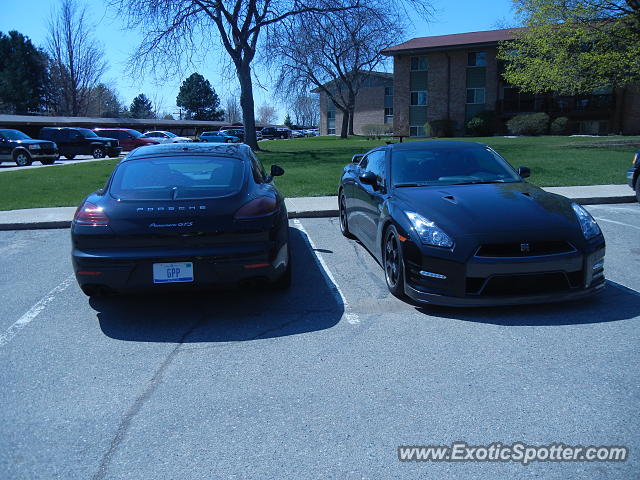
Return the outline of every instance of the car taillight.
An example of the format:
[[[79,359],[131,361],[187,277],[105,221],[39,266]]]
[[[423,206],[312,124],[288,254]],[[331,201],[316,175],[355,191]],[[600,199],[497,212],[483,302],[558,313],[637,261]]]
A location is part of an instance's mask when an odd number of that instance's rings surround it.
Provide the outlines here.
[[[76,211],[74,218],[74,223],[91,226],[108,226],[109,220],[108,216],[104,212],[102,207],[99,207],[89,202],[84,202]]]
[[[632,166],[634,166],[634,167],[639,165],[638,162],[638,157],[639,153],[636,153],[633,158],[632,162]]]
[[[235,213],[234,218],[237,220],[246,220],[269,215],[275,212],[277,208],[277,203],[275,197],[268,197],[260,197],[251,201],[244,205]]]

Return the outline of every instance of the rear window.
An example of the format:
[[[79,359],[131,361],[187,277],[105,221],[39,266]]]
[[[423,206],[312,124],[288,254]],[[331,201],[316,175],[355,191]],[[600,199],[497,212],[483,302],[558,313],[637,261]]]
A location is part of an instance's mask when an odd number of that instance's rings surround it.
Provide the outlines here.
[[[244,175],[244,163],[241,159],[226,157],[173,157],[157,159],[143,159],[122,163],[116,170],[110,189],[111,196],[123,199],[170,200],[213,198],[229,195],[239,191],[242,186]]]

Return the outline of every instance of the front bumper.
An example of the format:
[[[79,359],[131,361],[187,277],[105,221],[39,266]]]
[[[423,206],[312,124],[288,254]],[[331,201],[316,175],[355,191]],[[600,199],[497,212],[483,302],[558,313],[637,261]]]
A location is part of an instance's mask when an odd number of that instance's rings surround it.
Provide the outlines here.
[[[627,183],[633,190],[635,187],[635,180],[637,177],[636,169],[634,168],[630,168],[632,169],[627,170],[626,175]]]
[[[39,161],[46,160],[44,161],[51,160],[56,160],[59,158],[59,154],[57,151],[51,152],[42,152],[34,151],[30,150],[29,153],[30,155],[32,160]]]
[[[245,281],[260,280],[272,282],[278,279],[284,272],[288,264],[288,243],[283,243],[277,248],[273,245],[251,245],[229,248],[203,249],[175,252],[147,250],[143,253],[132,251],[82,251],[75,248],[72,252],[72,261],[77,281],[80,286],[102,287],[117,293],[141,291],[158,291],[201,288],[226,285],[236,285]],[[153,263],[193,262],[193,282],[156,284],[153,280]]]
[[[473,257],[466,262],[462,262],[425,256],[418,263],[407,261],[405,271],[405,294],[417,303],[433,304],[447,306],[466,306],[470,307],[529,304],[577,300],[589,297],[601,291],[605,285],[603,266],[605,252],[604,241],[587,252],[576,251],[564,254],[515,258],[486,258]],[[424,277],[420,271],[434,272],[447,278]]]
[[[123,148],[119,146],[115,147],[111,146],[107,146],[109,147],[106,147],[106,152],[107,156],[111,157],[115,157],[119,156],[122,152]]]

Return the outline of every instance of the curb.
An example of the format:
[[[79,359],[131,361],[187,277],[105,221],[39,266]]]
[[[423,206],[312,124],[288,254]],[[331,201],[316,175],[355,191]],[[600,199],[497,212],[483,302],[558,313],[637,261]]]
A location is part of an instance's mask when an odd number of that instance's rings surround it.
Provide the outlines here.
[[[0,224],[0,231],[23,230],[58,229],[66,229],[71,227],[71,220],[60,220],[58,221],[26,222]],[[572,201],[584,205],[608,204],[635,203],[637,199],[634,194],[629,196],[599,197],[573,198]],[[290,219],[312,218],[321,218],[338,217],[338,209],[330,209],[328,210],[318,210],[290,211],[288,215]]]

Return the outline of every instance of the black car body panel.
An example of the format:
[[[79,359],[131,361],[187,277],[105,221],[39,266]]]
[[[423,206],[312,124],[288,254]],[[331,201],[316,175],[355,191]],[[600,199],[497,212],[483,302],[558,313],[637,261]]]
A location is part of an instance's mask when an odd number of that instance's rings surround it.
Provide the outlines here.
[[[52,163],[59,158],[58,146],[54,142],[43,140],[32,139],[18,130],[4,129],[0,131],[0,163],[4,161],[15,161],[17,154],[24,151],[28,156],[30,160],[36,160],[46,164]]]
[[[251,151],[247,145],[195,144],[164,144],[136,150],[123,159],[113,172],[105,189],[89,195],[84,201],[100,207],[109,218],[108,226],[83,225],[74,221],[72,228],[72,258],[77,280],[84,290],[108,289],[115,292],[203,287],[254,280],[277,281],[289,267],[288,234],[288,219],[283,197],[274,186]],[[151,158],[160,159],[186,154],[195,158],[228,157],[244,163],[241,184],[237,190],[224,195],[196,199],[132,200],[112,195],[114,178],[123,164]],[[155,263],[193,262],[193,283],[153,284],[152,271]],[[276,208],[274,213],[249,219],[237,219],[233,216],[242,207],[252,201],[264,197],[275,198]]]
[[[346,166],[340,184],[340,194],[345,196],[348,228],[382,265],[385,233],[391,225],[407,240],[402,242],[402,256],[404,260],[404,289],[407,296],[418,302],[457,306],[506,305],[584,298],[603,288],[604,276],[601,266],[605,250],[604,237],[600,234],[588,240],[584,236],[570,200],[547,192],[520,179],[510,183],[499,183],[402,187],[393,187],[390,176],[392,151],[404,149],[454,148],[489,148],[483,145],[464,142],[425,141],[391,145],[373,150],[384,153],[386,177],[381,188],[362,183],[361,177],[366,169],[354,162]],[[405,212],[414,212],[432,221],[454,240],[451,249],[428,245],[422,242]]]
[[[635,153],[632,164],[632,166],[626,173],[627,182],[630,187],[635,191],[638,202],[640,202],[640,151]]]
[[[73,157],[77,155],[94,155],[95,149],[100,149],[104,156],[117,157],[122,151],[117,139],[97,136],[92,136],[96,134],[89,129],[66,127],[45,127],[40,130],[39,138],[54,141],[58,146],[60,155],[68,157]]]

